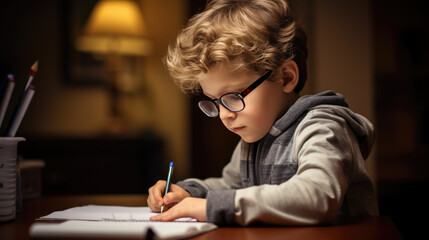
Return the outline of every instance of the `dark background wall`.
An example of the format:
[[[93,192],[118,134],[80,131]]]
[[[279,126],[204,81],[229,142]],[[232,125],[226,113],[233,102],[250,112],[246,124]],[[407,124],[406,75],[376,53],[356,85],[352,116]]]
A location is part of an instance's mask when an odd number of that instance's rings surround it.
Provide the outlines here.
[[[170,160],[181,159],[175,172],[176,180],[192,176],[201,178],[220,175],[222,167],[226,164],[238,138],[224,128],[219,119],[207,119],[195,106],[196,99],[186,99],[168,79],[160,60],[165,53],[168,44],[188,17],[202,9],[206,0],[173,1],[140,0],[147,14],[152,37],[156,42],[154,52],[142,68],[146,76],[150,98],[143,103],[151,107],[140,108],[138,104],[131,108],[131,112],[144,112],[144,117],[138,116],[138,126],[133,134],[112,137],[98,132],[106,114],[106,101],[103,87],[71,87],[66,84],[62,70],[64,60],[63,9],[65,1],[15,1],[0,1],[0,73],[2,78],[8,73],[15,73],[16,79],[26,79],[29,67],[39,57],[42,67],[38,73],[36,86],[39,92],[19,133],[28,140],[21,148],[29,153],[24,158],[41,158],[50,159],[44,170],[46,184],[45,193],[63,193],[68,194],[109,192],[114,193],[137,192],[144,193],[146,187],[156,180]],[[374,174],[378,192],[378,202],[381,215],[390,215],[406,239],[423,236],[424,222],[419,220],[428,213],[425,194],[429,180],[428,167],[429,145],[428,135],[429,87],[429,3],[423,0],[399,1],[375,0],[366,2],[369,23],[358,22],[347,30],[353,33],[360,27],[367,30],[360,40],[358,32],[350,40],[346,33],[336,33],[358,50],[362,45],[370,55],[370,59],[353,64],[358,71],[349,73],[349,78],[370,78],[369,85],[354,85],[345,78],[341,83],[352,88],[347,96],[355,97],[354,107],[359,108],[359,96],[362,102],[369,101],[371,118],[377,128],[377,140],[374,154]],[[304,93],[313,93],[324,87],[319,73],[323,70],[326,78],[341,71],[348,60],[358,58],[359,52],[343,52],[345,59],[335,59],[332,54],[319,54],[326,43],[319,38],[320,34],[327,33],[337,25],[321,28],[317,20],[323,17],[320,12],[324,8],[324,13],[340,19],[349,15],[360,16],[365,13],[355,10],[345,3],[329,10],[333,1],[302,0],[293,2],[299,10],[310,39],[309,81]],[[75,171],[78,167],[108,172],[124,159],[134,166],[133,171],[125,171],[120,173],[125,181],[145,181],[141,184],[132,184],[124,189],[113,187],[107,190],[88,184],[81,188],[73,186],[73,190],[65,190],[64,176],[83,174]],[[149,166],[155,166],[158,172],[148,179],[138,174]],[[53,154],[62,149],[70,153],[66,156],[48,156],[36,151],[39,147]],[[73,163],[73,150],[94,157]],[[164,160],[142,161],[142,149],[148,153]],[[90,154],[82,150],[82,141],[95,146]],[[112,159],[105,163],[100,159],[96,159],[101,150]],[[145,139],[158,144],[148,149],[140,146]],[[96,183],[97,174],[88,174],[88,182]],[[123,148],[106,147],[115,142]],[[361,45],[368,38],[370,44]],[[108,139],[108,144],[99,145]],[[319,64],[330,61],[328,65]]]

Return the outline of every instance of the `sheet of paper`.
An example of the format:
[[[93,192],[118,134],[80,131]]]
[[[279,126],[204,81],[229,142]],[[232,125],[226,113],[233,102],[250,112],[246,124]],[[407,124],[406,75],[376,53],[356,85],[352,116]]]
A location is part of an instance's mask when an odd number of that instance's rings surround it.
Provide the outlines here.
[[[198,222],[192,218],[181,218],[171,222],[149,221],[150,217],[159,213],[154,213],[147,207],[132,207],[116,206],[89,205],[85,206],[75,207],[61,211],[57,211],[42,217],[38,220],[65,220],[65,222],[57,223],[35,222],[30,229],[30,236],[37,238],[88,237],[125,238],[140,238],[145,237],[149,228],[154,232],[157,238],[164,239],[177,239],[189,237],[215,229],[217,226],[213,224],[204,222]]]
[[[147,231],[150,227],[154,233],[156,237],[160,239],[179,239],[194,236],[214,229],[218,226],[210,223],[200,222],[133,222],[97,221],[81,221],[72,220],[56,224],[54,223],[36,223],[31,226],[30,231],[30,237],[37,238],[85,237],[110,238],[142,238],[146,237]]]
[[[151,217],[156,215],[160,213],[154,213],[147,207],[134,207],[114,206],[92,205],[85,206],[75,207],[61,211],[57,211],[45,216],[41,217],[40,220],[76,220],[99,221],[126,221],[130,222],[135,221],[149,221],[150,217]],[[191,218],[180,218],[175,221],[196,221],[195,219]]]

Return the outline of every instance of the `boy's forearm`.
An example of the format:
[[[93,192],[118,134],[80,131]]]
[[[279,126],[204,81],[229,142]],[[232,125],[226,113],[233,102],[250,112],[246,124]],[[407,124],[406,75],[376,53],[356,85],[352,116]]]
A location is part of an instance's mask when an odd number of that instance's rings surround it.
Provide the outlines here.
[[[219,190],[236,189],[241,187],[240,162],[240,153],[241,145],[242,144],[238,143],[232,155],[231,160],[224,168],[222,174],[222,178],[208,178],[204,180],[193,178],[187,179],[179,182],[176,184],[183,188],[190,193],[192,197],[198,197],[205,198],[209,190]]]
[[[201,180],[197,179],[186,179],[188,180],[176,182],[176,184],[186,190],[192,196],[190,197],[206,198],[206,197],[208,190],[208,189],[201,184]]]

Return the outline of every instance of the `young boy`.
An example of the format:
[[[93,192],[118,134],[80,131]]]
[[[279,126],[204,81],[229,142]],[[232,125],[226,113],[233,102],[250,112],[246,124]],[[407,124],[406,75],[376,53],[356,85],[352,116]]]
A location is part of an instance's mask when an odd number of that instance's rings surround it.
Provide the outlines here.
[[[210,117],[219,117],[227,128],[241,137],[229,163],[225,166],[221,178],[189,179],[171,185],[169,193],[164,196],[165,181],[159,181],[149,189],[148,206],[156,213],[165,204],[164,212],[151,220],[169,221],[182,217],[191,217],[221,225],[246,225],[257,223],[280,225],[307,225],[329,223],[339,215],[370,215],[369,204],[374,197],[373,185],[365,167],[365,160],[371,150],[374,139],[373,126],[367,119],[349,110],[342,96],[330,91],[311,96],[300,97],[299,93],[303,87],[306,79],[306,67],[307,51],[305,35],[291,16],[288,4],[283,0],[212,0],[202,13],[195,15],[177,37],[177,41],[170,46],[165,62],[172,77],[185,93],[202,91],[207,98],[199,102],[200,109]]]

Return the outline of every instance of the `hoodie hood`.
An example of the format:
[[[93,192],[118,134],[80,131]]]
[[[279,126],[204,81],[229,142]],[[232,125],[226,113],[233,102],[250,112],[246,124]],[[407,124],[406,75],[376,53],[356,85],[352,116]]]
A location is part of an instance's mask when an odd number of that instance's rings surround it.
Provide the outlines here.
[[[307,112],[311,108],[320,105],[335,105],[344,107],[348,107],[348,105],[345,101],[343,95],[339,94],[332,91],[327,91],[314,95],[306,95],[299,98],[294,105],[292,105],[282,117],[276,121],[270,131],[270,134],[274,136],[278,136],[292,125],[297,119],[302,117],[303,113]]]
[[[364,117],[351,111],[348,107],[348,105],[341,94],[330,91],[326,91],[315,95],[308,95],[300,97],[293,106],[291,106],[283,116],[275,122],[269,133],[275,137],[280,135],[298,120],[302,119],[309,110],[325,108],[335,112],[338,115],[345,119],[350,127],[358,138],[362,155],[366,159],[371,151],[374,141],[374,129],[372,124]]]

